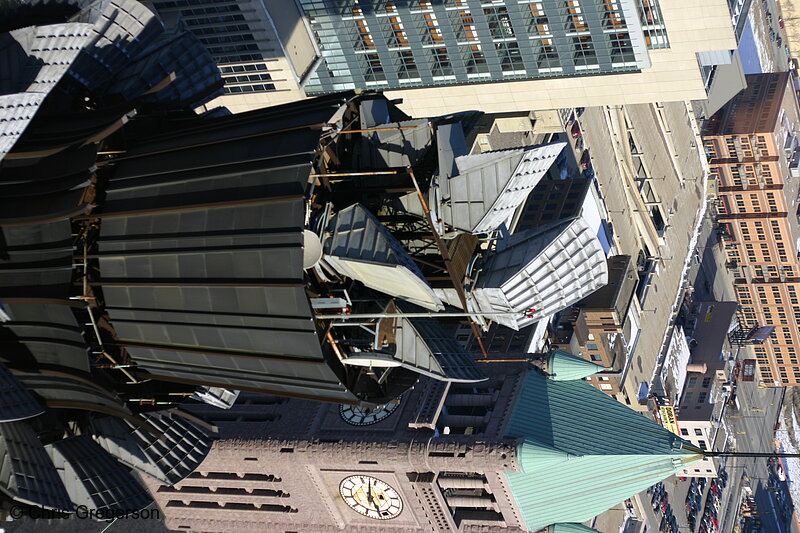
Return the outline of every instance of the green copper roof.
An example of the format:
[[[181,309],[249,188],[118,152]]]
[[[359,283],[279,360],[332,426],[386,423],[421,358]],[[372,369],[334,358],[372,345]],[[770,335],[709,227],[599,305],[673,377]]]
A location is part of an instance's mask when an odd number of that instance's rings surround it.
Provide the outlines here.
[[[531,370],[526,376],[519,396],[512,412],[506,436],[521,439],[518,451],[518,462],[521,472],[505,472],[507,481],[529,530],[534,531],[553,524],[583,522],[686,467],[690,463],[703,458],[696,448],[686,449],[681,446],[691,444],[582,381],[553,381]]]
[[[574,380],[579,380],[601,371],[608,369],[606,368],[561,350],[554,350],[549,357],[548,371],[550,379],[559,381]]]
[[[559,523],[553,525],[549,533],[600,533],[594,529],[579,523]]]

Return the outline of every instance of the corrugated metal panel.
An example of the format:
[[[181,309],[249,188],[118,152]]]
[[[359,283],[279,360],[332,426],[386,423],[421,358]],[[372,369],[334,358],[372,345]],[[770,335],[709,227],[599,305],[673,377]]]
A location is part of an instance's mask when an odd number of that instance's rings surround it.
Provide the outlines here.
[[[0,78],[0,92],[4,93],[0,98],[0,161],[8,153],[25,130],[50,90],[61,80],[84,46],[88,44],[93,31],[92,25],[76,22],[24,28],[10,32],[7,43],[0,52],[0,63],[4,74]]]
[[[309,152],[315,149],[322,131],[320,126],[331,121],[346,108],[345,103],[355,95],[351,91],[317,98],[235,114],[211,121],[202,117],[183,118],[161,131],[149,131],[145,138],[138,139],[135,145],[129,146],[128,155],[153,157],[158,152],[184,149],[202,145],[206,148],[216,143],[231,141],[231,131],[244,138],[234,142],[244,142],[248,137],[268,135],[283,148],[276,153],[288,153]],[[295,132],[305,135],[303,127],[307,130],[315,130],[318,136],[310,143],[298,143]],[[253,149],[255,154],[275,152],[274,144],[261,141],[259,147]],[[164,168],[160,165],[142,165],[143,176]],[[221,151],[217,156],[226,158],[226,164],[235,163],[240,160]],[[222,176],[227,168],[215,169]],[[133,164],[135,160],[130,160],[125,165]],[[282,151],[287,147],[291,148],[288,152]]]
[[[70,224],[67,219],[57,222],[4,227],[0,228],[0,235],[4,243],[5,254],[0,259],[0,296],[11,297],[16,295],[22,297],[33,297],[40,295],[67,297],[72,280],[72,262],[73,250]],[[18,198],[11,198],[7,201],[14,201],[18,204],[26,204]],[[30,321],[41,322],[34,314]],[[1,328],[9,325],[0,323]]]
[[[390,119],[387,100],[382,97],[377,99],[366,99],[360,101],[359,106],[360,128],[365,129],[388,123]]]
[[[4,157],[12,148],[33,118],[47,94],[40,93],[21,92],[23,93],[0,95],[0,160]]]
[[[552,526],[550,533],[601,533],[594,529],[579,523],[559,523]]]
[[[532,531],[557,523],[586,521],[646,488],[683,469],[690,463],[700,459],[700,455],[680,447],[685,441],[582,381],[552,381],[533,370],[526,375],[505,433],[507,437],[522,439],[518,451],[518,462],[523,472],[505,472],[506,478],[528,529]]]
[[[432,140],[432,129],[427,119],[413,119],[405,121],[380,124],[379,128],[393,128],[361,134],[361,143],[354,145],[354,162],[358,168],[368,169],[375,168],[387,168],[406,167],[415,165],[423,158],[430,148]],[[399,129],[401,127],[414,129]]]
[[[46,304],[24,304],[15,303],[4,305],[11,320],[0,324],[0,329],[11,332],[13,339],[3,341],[5,357],[16,362],[32,356],[36,364],[68,367],[89,373],[89,350],[76,319],[69,306]],[[24,346],[26,353],[21,352],[16,346]]]
[[[549,378],[558,381],[579,380],[604,370],[608,369],[564,351],[558,350],[554,350],[549,357],[548,368]]]
[[[45,402],[52,401],[65,401],[97,406],[116,412],[121,416],[130,415],[131,411],[127,407],[119,398],[97,387],[92,386],[67,376],[33,373],[17,373],[17,377],[24,386],[42,398]]]
[[[401,363],[404,367],[437,380],[455,382],[474,382],[486,379],[479,374],[471,357],[455,341],[448,343],[444,332],[439,325],[432,320],[392,317],[380,319],[379,329],[387,338],[378,338],[378,349],[383,343],[395,344],[393,358]]]
[[[210,451],[212,439],[196,425],[177,415],[164,411],[139,415],[154,427],[158,433],[152,434],[142,428],[114,418],[97,418],[92,423],[94,433],[93,438],[101,447],[124,464],[154,477],[163,483],[173,485],[195,470]]]
[[[9,371],[5,365],[0,364],[0,422],[8,422],[30,418],[41,414],[45,411],[28,389]]]
[[[441,310],[443,306],[430,287],[418,267],[402,246],[364,206],[356,204],[337,213],[330,221],[322,238],[325,261],[338,272],[380,292],[399,297],[432,310]]]
[[[132,511],[141,509],[152,503],[152,498],[146,488],[124,467],[88,436],[78,436],[59,441],[46,447],[48,452],[71,499],[76,505],[104,512],[110,512],[115,510]]]
[[[17,501],[49,509],[71,512],[74,507],[53,464],[38,437],[26,422],[7,422],[0,424],[0,485],[3,491]]]
[[[489,255],[472,292],[477,302],[496,301],[483,311],[510,311],[523,312],[530,309],[536,309],[524,317],[496,317],[501,324],[505,320],[510,327],[523,327],[571,305],[607,283],[608,269],[606,259],[600,242],[581,217],[534,230],[513,234],[506,242],[505,247]]]
[[[184,32],[161,35],[149,48],[126,65],[110,86],[104,90],[106,97],[117,96],[129,101],[146,92],[171,74],[175,73],[175,80],[166,87],[141,99],[151,104],[164,104],[168,107],[173,106],[175,102],[185,102],[189,108],[198,107],[223,94],[223,83],[213,58],[207,48],[193,34]]]
[[[440,169],[443,175],[440,179],[441,195],[441,205],[431,207],[444,223],[454,228],[474,233],[493,232],[503,224],[509,225],[517,208],[523,204],[530,192],[549,170],[566,143],[556,143],[527,149],[516,149],[455,157],[456,174],[445,181],[444,175],[449,171]],[[406,208],[416,213],[419,207],[410,201]],[[449,165],[446,158],[439,163]]]
[[[301,127],[309,121],[326,121],[341,103],[341,97],[309,102],[310,117],[298,112],[304,105],[282,106],[283,116],[274,109],[202,123],[192,120],[172,135],[149,138],[130,147],[139,156],[121,163],[110,180],[105,212],[126,211],[125,216],[104,218],[99,239],[101,273],[107,310],[118,336],[133,361],[159,378],[227,388],[316,397],[333,401],[351,402],[355,399],[325,360],[303,284],[303,233],[306,211],[304,195],[313,156],[322,130]]]
[[[465,351],[463,347],[456,341],[452,334],[448,334],[437,320],[431,318],[413,318],[408,319],[442,369],[444,375],[448,377],[448,381],[481,381],[486,379],[475,364],[473,355]],[[400,309],[405,312],[418,312],[422,310],[412,305],[400,304]]]
[[[163,25],[153,12],[135,0],[110,0],[89,2],[85,3],[81,12],[74,16],[73,20],[92,24],[94,32],[91,43],[85,46],[80,56],[70,68],[70,74],[89,90],[95,90],[120,74],[131,61],[145,50],[163,31]]]
[[[447,179],[459,173],[458,167],[456,165],[456,158],[465,155],[469,153],[464,134],[464,130],[460,122],[439,125],[436,130],[436,134],[438,158],[438,166],[439,178],[441,183],[447,183]]]
[[[177,483],[196,469],[210,451],[212,438],[197,426],[180,416],[164,411],[141,414],[141,416],[159,432],[156,436],[140,427],[132,428],[134,437],[138,440],[140,446],[164,474],[171,484]]]
[[[319,353],[317,360],[313,360],[314,352],[308,352],[307,357],[290,359],[264,358],[227,353],[218,354],[185,352],[177,350],[133,347],[129,345],[128,352],[140,367],[156,375],[186,380],[200,384],[218,386],[241,390],[261,391],[265,393],[312,397],[323,400],[349,403],[356,399],[341,382]]]
[[[120,419],[109,417],[97,417],[92,420],[92,437],[97,444],[124,465],[151,476],[163,483],[169,484],[169,479],[153,460],[145,453],[133,434],[132,428]]]

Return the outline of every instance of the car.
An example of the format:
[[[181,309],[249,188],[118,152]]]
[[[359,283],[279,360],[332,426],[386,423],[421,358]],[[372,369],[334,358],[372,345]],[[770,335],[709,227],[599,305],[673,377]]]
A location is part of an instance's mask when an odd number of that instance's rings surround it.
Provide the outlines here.
[[[771,41],[775,41],[776,37],[776,34],[774,30],[770,30],[770,35],[769,33],[770,39]]]
[[[778,19],[778,23],[779,27],[783,29],[784,27],[784,22],[782,16],[779,16]]]
[[[591,157],[589,149],[585,149],[582,154],[580,160],[580,165],[582,170],[587,170],[592,168]]]
[[[579,122],[576,121],[572,126],[571,129],[571,135],[573,138],[577,138],[582,136],[582,133]]]

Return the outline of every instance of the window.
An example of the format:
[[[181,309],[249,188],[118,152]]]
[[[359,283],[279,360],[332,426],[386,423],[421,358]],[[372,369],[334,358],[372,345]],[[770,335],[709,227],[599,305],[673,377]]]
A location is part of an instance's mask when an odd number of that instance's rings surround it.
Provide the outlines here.
[[[446,48],[434,48],[430,50],[433,59],[432,66],[432,76],[449,76],[454,74]]]
[[[556,48],[552,39],[548,38],[541,39],[532,41],[531,42],[534,48],[534,52],[539,70],[544,72],[561,71],[561,67],[560,62]]]
[[[612,385],[606,383],[602,383],[601,385],[600,383],[600,389],[603,390],[612,390]]]
[[[708,450],[707,443],[703,440],[699,440],[698,442],[699,446],[702,450]]]
[[[694,434],[697,436],[703,436],[703,433],[701,429],[699,428],[694,428]]]
[[[467,71],[468,76],[471,75],[477,75],[488,74],[489,71],[485,55],[482,51],[480,44],[473,44],[462,49],[462,55]]]
[[[586,345],[586,346],[588,350],[598,350],[598,345],[596,344],[590,343]]]
[[[507,38],[514,37],[515,34],[506,6],[494,7],[484,8],[484,14],[486,17],[492,37],[495,39]]]
[[[602,360],[602,357],[599,355],[601,354],[591,353],[590,356],[591,360],[596,362]]]
[[[708,388],[710,385],[711,381],[711,377],[705,377],[702,382],[702,387],[704,388]]]
[[[504,42],[496,42],[495,45],[501,64],[501,68],[503,72],[520,73],[525,73],[524,64],[518,43],[514,42]]]
[[[685,428],[681,428],[680,431],[682,436],[687,436],[689,435],[689,431]]]
[[[528,26],[529,35],[546,36],[550,36],[549,22],[544,10],[543,3],[533,3],[529,4],[530,10],[530,20]]]

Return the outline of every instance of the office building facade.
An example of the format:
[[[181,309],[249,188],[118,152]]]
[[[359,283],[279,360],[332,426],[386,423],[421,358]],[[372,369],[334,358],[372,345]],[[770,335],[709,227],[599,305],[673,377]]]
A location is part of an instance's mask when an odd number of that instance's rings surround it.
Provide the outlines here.
[[[742,320],[746,326],[774,326],[775,330],[764,344],[755,346],[761,378],[768,385],[800,385],[800,364],[797,351],[800,346],[800,331],[797,325],[800,318],[800,265],[797,254],[798,221],[795,204],[798,188],[797,132],[800,116],[791,73],[772,73],[747,76],[748,87],[710,120],[705,130],[704,141],[711,172],[719,183],[717,209],[729,267],[734,274],[737,299],[741,306]]]
[[[527,111],[598,105],[613,105],[706,99],[712,88],[709,72],[717,63],[728,67],[737,44],[727,1],[709,0],[661,3],[656,0],[529,0],[450,0],[444,1],[316,0],[237,2],[230,0],[153,0],[159,13],[181,22],[210,48],[225,76],[227,96],[217,101],[238,111],[344,90],[371,89],[387,91],[391,98],[402,98],[404,111],[416,117],[474,109],[490,112]],[[735,75],[725,79],[735,86]]]
[[[355,87],[378,87],[390,89],[436,86],[636,71],[650,66],[647,49],[669,48],[669,42],[658,1],[649,0],[640,4],[634,1],[496,2],[465,0],[446,2],[332,2],[305,0],[303,6],[322,45],[324,62],[307,87],[309,94],[323,93]]]
[[[735,50],[736,42],[727,2],[716,0],[674,3],[611,1],[526,2],[469,0],[406,2],[329,2],[306,0],[300,2],[320,43],[322,63],[306,87],[308,94],[362,87],[377,87],[404,101],[403,109],[412,114],[480,109],[488,113],[594,105],[628,104],[670,100],[706,99],[707,94],[700,64],[715,61],[703,52]],[[728,55],[719,61],[731,61]]]
[[[168,25],[182,28],[191,33],[206,46],[218,65],[224,81],[224,94],[206,105],[207,110],[217,106],[224,106],[234,113],[304,99],[305,95],[302,88],[315,67],[319,57],[319,50],[298,5],[294,1],[272,0],[152,0],[149,4]]]

